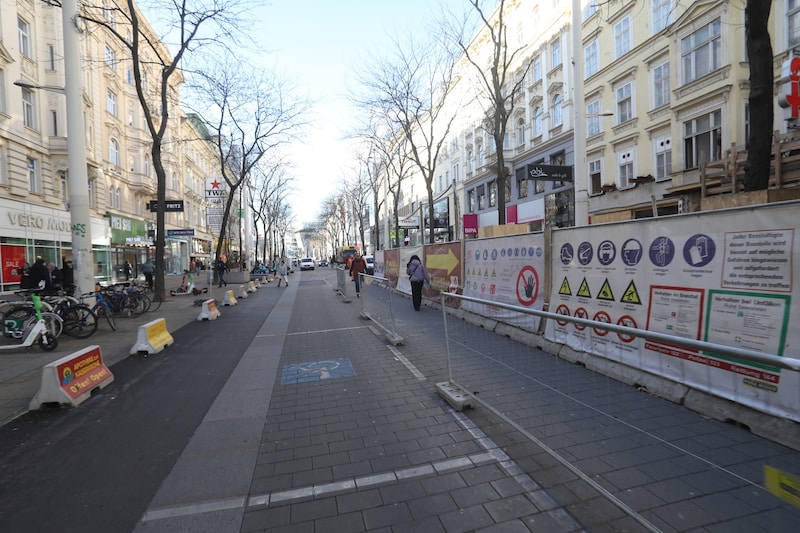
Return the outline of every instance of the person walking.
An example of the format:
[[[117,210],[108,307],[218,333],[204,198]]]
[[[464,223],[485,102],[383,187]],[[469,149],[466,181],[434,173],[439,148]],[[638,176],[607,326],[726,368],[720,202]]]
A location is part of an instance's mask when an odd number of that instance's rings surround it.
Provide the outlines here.
[[[128,281],[130,280],[132,273],[132,267],[129,261],[126,260],[124,264],[124,270],[125,280]]]
[[[287,266],[283,260],[282,260],[280,264],[277,268],[277,274],[278,280],[277,287],[281,287],[281,281],[285,281],[285,286],[288,287],[288,270]]]
[[[227,282],[224,279],[224,275],[228,268],[226,262],[219,258],[216,265],[216,269],[218,277],[218,281],[219,283],[218,288],[223,286],[227,286]]]
[[[422,263],[419,257],[416,255],[412,255],[407,265],[407,274],[410,280],[412,292],[412,300],[413,306],[416,311],[420,311],[422,296],[422,288],[425,283],[430,283],[430,277],[425,267]]]
[[[149,291],[153,292],[154,286],[153,280],[154,276],[154,265],[149,258],[142,266],[142,271],[145,277],[146,282],[148,286]]]
[[[361,279],[360,274],[366,272],[366,264],[363,258],[357,252],[354,256],[350,266],[350,274],[355,284],[356,295],[360,298],[360,285]]]
[[[61,272],[62,281],[64,289],[69,296],[73,295],[75,290],[73,262],[70,260],[68,260],[63,263],[63,266]]]

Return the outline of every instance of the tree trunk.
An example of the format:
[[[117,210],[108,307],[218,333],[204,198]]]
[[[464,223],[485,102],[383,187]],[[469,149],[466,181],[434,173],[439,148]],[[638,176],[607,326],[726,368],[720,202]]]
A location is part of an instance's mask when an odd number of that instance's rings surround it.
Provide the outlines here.
[[[771,5],[771,0],[748,0],[746,7],[746,45],[750,69],[750,86],[749,105],[750,131],[748,139],[748,157],[745,167],[744,190],[749,191],[768,189],[771,154],[772,134],[774,120],[773,101],[773,52],[768,27]]]

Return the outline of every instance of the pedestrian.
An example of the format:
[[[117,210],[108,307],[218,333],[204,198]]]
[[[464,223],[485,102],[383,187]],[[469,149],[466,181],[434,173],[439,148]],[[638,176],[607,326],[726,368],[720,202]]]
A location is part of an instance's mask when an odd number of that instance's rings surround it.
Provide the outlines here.
[[[227,282],[224,279],[224,275],[228,270],[227,263],[221,259],[218,259],[216,266],[217,276],[218,274],[218,280],[219,284],[218,287],[227,286]]]
[[[277,274],[278,282],[277,287],[281,287],[281,281],[284,281],[286,287],[288,287],[288,267],[283,259],[280,264],[277,268]]]
[[[48,288],[50,278],[48,269],[44,259],[37,258],[30,270],[30,284],[32,289],[44,289]]]
[[[26,261],[23,266],[21,272],[17,272],[21,275],[20,282],[20,289],[28,289],[33,288],[33,284],[31,276],[31,265]]]
[[[412,255],[407,265],[407,273],[409,276],[412,292],[412,300],[413,306],[416,311],[420,311],[422,296],[422,291],[423,285],[430,282],[430,277],[425,267],[422,263],[419,257],[416,255]]]
[[[360,298],[360,284],[361,280],[360,274],[366,272],[366,264],[363,258],[357,252],[354,256],[350,266],[350,274],[355,284],[356,295]]]
[[[196,273],[196,263],[194,258],[191,258],[190,260],[189,267],[189,271],[193,273]]]
[[[132,274],[132,267],[129,261],[126,260],[124,264],[124,269],[125,281],[129,281]]]
[[[151,260],[149,258],[142,266],[142,271],[144,274],[146,282],[148,286],[149,291],[153,292],[154,286],[153,282],[154,270],[154,266]]]
[[[47,265],[48,270],[49,284],[49,289],[52,291],[57,291],[63,288],[63,277],[60,269],[58,269],[55,263],[52,262]]]
[[[63,264],[61,271],[62,282],[65,290],[69,296],[73,295],[75,290],[73,262],[70,260],[66,260]]]

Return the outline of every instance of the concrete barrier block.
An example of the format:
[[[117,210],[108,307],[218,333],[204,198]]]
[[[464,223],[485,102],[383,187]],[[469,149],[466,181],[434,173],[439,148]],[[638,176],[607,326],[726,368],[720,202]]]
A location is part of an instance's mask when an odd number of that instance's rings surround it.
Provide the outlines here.
[[[240,293],[239,298],[244,299],[248,298],[248,293],[244,285],[242,285],[239,287]]]
[[[222,300],[223,306],[233,306],[237,305],[237,300],[234,294],[233,290],[227,290]]]
[[[198,316],[197,321],[211,320],[215,320],[221,316],[221,314],[218,308],[214,299],[208,299],[203,302],[202,306],[202,310]]]
[[[130,355],[141,354],[153,354],[161,352],[167,346],[171,345],[174,341],[167,328],[165,319],[160,318],[139,326],[137,341],[130,351]]]
[[[100,346],[92,345],[45,365],[42,369],[40,388],[29,404],[29,410],[39,410],[44,404],[55,403],[60,405],[75,406],[89,398],[94,390],[104,388],[114,381],[114,376],[103,361]]]

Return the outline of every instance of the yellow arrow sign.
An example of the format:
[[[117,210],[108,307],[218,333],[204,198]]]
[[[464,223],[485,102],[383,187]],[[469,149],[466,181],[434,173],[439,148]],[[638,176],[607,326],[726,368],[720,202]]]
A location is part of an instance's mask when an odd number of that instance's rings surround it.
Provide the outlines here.
[[[771,493],[796,507],[800,507],[800,478],[764,464],[763,469],[766,489]]]
[[[429,269],[446,270],[449,276],[453,271],[458,265],[460,259],[453,253],[451,249],[447,249],[447,254],[442,254],[426,255],[426,267]]]

